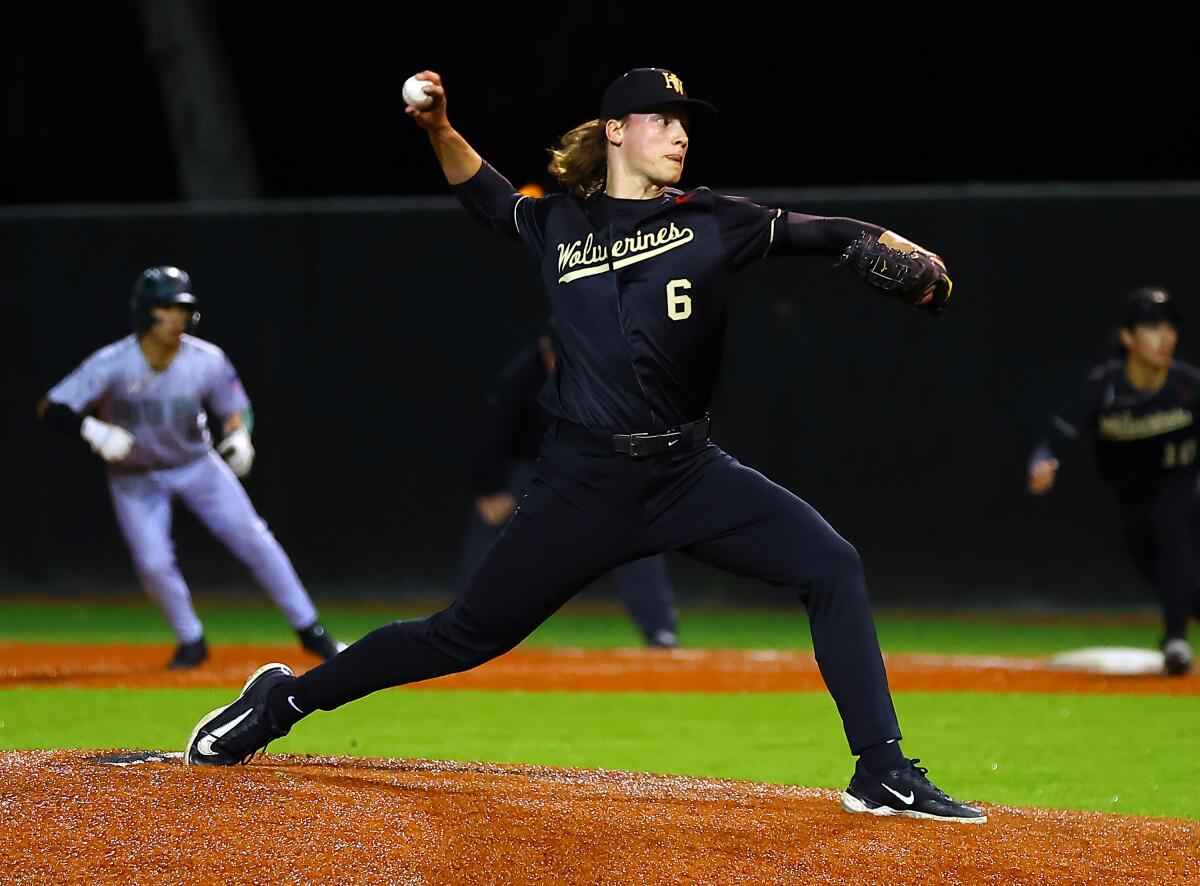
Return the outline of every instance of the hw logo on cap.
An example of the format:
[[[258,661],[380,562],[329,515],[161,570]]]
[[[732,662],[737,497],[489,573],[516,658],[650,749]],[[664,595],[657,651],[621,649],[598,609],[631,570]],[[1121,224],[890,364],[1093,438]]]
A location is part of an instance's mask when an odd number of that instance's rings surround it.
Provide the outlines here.
[[[688,97],[682,80],[673,72],[664,68],[648,67],[631,70],[610,84],[603,98],[599,116],[603,120],[621,118],[630,113],[643,111],[665,105],[685,105],[692,113],[693,120],[698,116],[715,117],[715,110],[709,103]]]

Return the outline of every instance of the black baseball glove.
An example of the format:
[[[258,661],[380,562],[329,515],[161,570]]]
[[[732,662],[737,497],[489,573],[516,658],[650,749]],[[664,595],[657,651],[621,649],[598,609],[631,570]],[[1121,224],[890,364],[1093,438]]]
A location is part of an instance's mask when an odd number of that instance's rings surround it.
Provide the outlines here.
[[[953,284],[941,265],[927,254],[916,250],[906,252],[881,244],[877,238],[864,232],[861,237],[847,246],[839,262],[872,286],[908,304],[916,305],[918,309],[936,316],[941,314],[949,301]]]

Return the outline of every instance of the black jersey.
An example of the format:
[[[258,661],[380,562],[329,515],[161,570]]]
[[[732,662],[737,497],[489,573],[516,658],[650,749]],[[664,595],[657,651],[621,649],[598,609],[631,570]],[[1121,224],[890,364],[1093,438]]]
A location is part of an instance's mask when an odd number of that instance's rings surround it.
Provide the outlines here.
[[[1196,413],[1200,410],[1200,369],[1174,360],[1163,386],[1152,394],[1136,390],[1126,378],[1123,359],[1113,359],[1092,369],[1071,402],[1054,416],[1050,438],[1040,446],[1037,457],[1056,456],[1084,436],[1091,438],[1102,479],[1121,496],[1152,495],[1163,478],[1182,472],[1198,470]]]
[[[563,193],[537,199],[517,194],[502,176],[485,163],[473,179],[456,188],[456,195],[472,213],[504,234],[519,236],[538,262],[555,321],[557,364],[540,400],[550,414],[591,428],[621,431],[655,430],[702,418],[708,405],[723,347],[727,308],[725,284],[729,276],[764,256],[780,254],[840,254],[846,245],[865,231],[878,237],[882,228],[854,220],[801,215],[700,189],[688,192],[670,189],[658,198],[645,200],[616,199],[599,192],[586,199]]]

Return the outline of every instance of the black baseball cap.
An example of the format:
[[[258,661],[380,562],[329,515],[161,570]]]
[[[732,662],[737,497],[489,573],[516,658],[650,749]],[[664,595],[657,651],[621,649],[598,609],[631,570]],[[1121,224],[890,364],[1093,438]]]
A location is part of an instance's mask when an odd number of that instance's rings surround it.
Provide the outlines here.
[[[1181,318],[1167,290],[1163,288],[1146,286],[1131,290],[1126,296],[1123,318],[1123,327],[1130,329],[1140,324],[1154,325],[1164,322],[1176,327],[1180,326]]]
[[[636,68],[616,79],[607,89],[601,102],[600,120],[619,119],[627,114],[666,104],[680,104],[692,111],[694,117],[716,118],[716,107],[702,100],[688,98],[682,82],[673,72],[660,68]]]

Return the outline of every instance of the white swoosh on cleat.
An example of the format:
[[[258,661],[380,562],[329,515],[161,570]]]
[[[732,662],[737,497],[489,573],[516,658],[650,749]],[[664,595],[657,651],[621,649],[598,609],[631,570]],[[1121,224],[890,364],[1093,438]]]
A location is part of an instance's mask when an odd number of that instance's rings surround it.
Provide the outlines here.
[[[232,721],[214,729],[199,740],[196,745],[198,753],[208,756],[217,755],[218,752],[212,749],[212,745],[215,740],[221,738],[233,729],[243,720],[253,712],[252,707]]]
[[[907,805],[911,805],[915,799],[915,792],[911,792],[906,796],[898,792],[885,783],[881,783],[881,786],[900,800]]]

